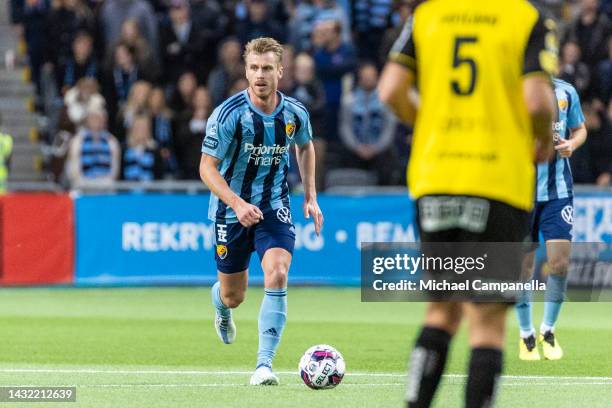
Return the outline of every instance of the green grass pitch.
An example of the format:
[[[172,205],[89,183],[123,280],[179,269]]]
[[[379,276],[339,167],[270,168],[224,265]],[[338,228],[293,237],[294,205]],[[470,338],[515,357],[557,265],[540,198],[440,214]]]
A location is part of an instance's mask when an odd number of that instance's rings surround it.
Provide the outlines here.
[[[257,316],[263,289],[255,287],[249,290],[246,302],[235,312],[238,334],[236,344],[224,345],[217,339],[213,326],[213,315],[208,288],[54,289],[0,289],[0,386],[77,386],[77,403],[52,403],[52,407],[313,407],[401,407],[407,357],[422,318],[424,305],[414,303],[361,303],[358,289],[289,288],[288,322],[274,366],[281,379],[280,387],[251,387],[247,385],[255,360],[257,345]],[[520,362],[517,357],[517,328],[513,311],[509,315],[504,377],[500,390],[499,407],[610,407],[612,399],[612,303],[566,303],[563,308],[557,331],[566,356],[560,361]],[[347,365],[347,373],[342,384],[334,390],[314,391],[303,385],[296,372],[298,360],[306,348],[317,343],[329,343],[343,352]],[[453,346],[445,377],[435,403],[435,407],[461,407],[468,351],[463,327]],[[535,323],[539,324],[543,308],[535,306]],[[0,404],[0,406],[29,406],[25,404]]]

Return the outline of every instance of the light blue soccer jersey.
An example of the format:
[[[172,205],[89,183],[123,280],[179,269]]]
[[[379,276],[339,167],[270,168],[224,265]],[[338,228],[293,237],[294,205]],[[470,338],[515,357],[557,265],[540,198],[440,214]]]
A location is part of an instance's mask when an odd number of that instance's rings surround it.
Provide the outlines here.
[[[537,167],[537,196],[536,200],[539,202],[571,197],[573,196],[572,188],[573,184],[569,158],[563,158],[556,152],[554,156],[548,163],[539,163]],[[557,103],[557,116],[553,126],[554,143],[557,144],[560,139],[569,139],[571,134],[571,130],[580,126],[584,121],[584,116],[582,112],[578,95],[574,87],[565,81],[553,78],[554,89]]]
[[[258,110],[250,101],[247,89],[226,100],[214,110],[208,121],[202,147],[202,152],[220,159],[219,171],[233,191],[246,201],[259,207],[263,212],[289,206],[287,175],[289,167],[289,149],[292,144],[304,145],[312,140],[312,130],[307,110],[301,103],[278,92],[280,101],[273,113],[267,115]],[[236,213],[212,193],[211,195],[208,214],[209,219],[213,221],[237,222]]]

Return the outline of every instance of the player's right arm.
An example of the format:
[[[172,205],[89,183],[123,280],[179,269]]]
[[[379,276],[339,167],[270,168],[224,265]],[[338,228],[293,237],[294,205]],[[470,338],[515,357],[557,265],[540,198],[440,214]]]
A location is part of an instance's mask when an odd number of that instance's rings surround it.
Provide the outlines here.
[[[552,142],[552,122],[556,113],[555,100],[551,79],[558,69],[557,42],[554,22],[540,15],[533,27],[525,51],[523,70],[524,77],[523,86],[524,101],[531,119],[532,131],[536,139],[536,162],[542,162],[547,161],[551,158],[554,151],[554,146]]]
[[[248,203],[235,193],[231,189],[225,180],[221,175],[218,169],[221,160],[213,156],[203,153],[201,159],[199,170],[201,179],[214,194],[227,205],[234,210],[240,223],[246,227],[252,226],[264,218],[260,209],[254,205]]]
[[[260,209],[252,204],[248,203],[233,191],[219,171],[219,166],[222,160],[225,156],[232,141],[233,132],[229,131],[231,123],[218,123],[218,112],[217,109],[209,119],[202,147],[202,154],[199,169],[201,179],[211,191],[215,195],[235,212],[239,222],[246,227],[252,226],[264,218]]]

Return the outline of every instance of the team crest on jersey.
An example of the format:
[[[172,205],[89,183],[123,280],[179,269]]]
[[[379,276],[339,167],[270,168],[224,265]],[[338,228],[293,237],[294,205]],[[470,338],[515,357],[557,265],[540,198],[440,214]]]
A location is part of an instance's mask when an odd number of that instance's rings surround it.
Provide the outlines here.
[[[228,254],[228,250],[226,245],[218,244],[216,247],[216,252],[218,257],[222,260],[226,258]]]
[[[286,125],[286,134],[289,139],[292,139],[294,135],[296,127],[295,123],[291,122],[293,121],[288,121]]]
[[[568,101],[565,99],[560,99],[559,98],[558,103],[559,110],[564,112],[567,110],[568,106]]]

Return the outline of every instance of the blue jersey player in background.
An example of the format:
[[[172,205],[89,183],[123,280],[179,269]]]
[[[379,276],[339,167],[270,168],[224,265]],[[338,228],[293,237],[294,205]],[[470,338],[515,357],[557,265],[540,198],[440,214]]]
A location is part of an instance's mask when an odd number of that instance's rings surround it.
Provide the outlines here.
[[[536,201],[531,220],[533,241],[538,243],[540,233],[545,241],[549,266],[543,319],[540,329],[539,343],[541,344],[544,358],[550,360],[562,359],[563,352],[555,336],[554,326],[557,321],[566,290],[568,266],[571,248],[570,244],[573,219],[573,206],[572,177],[569,159],[574,151],[586,141],[587,133],[578,95],[573,86],[562,80],[554,78],[553,81],[557,103],[557,116],[553,124],[553,136],[556,153],[549,163],[538,163],[537,168],[537,184]],[[540,360],[540,354],[536,345],[536,333],[532,323],[532,310],[529,293],[523,293],[516,305],[516,309],[520,327],[519,358],[523,360]],[[526,274],[532,277],[535,252],[530,252],[525,259]]]
[[[248,281],[248,267],[251,253],[257,250],[264,273],[264,295],[258,320],[259,340],[256,369],[250,380],[251,385],[277,385],[279,380],[272,370],[272,364],[286,321],[287,295],[287,277],[295,241],[295,233],[291,218],[287,177],[289,162],[289,149],[295,145],[304,191],[303,211],[306,218],[313,217],[316,234],[320,233],[324,219],[317,203],[314,178],[315,172],[315,158],[309,114],[301,103],[278,92],[277,86],[283,71],[281,64],[282,46],[273,38],[257,38],[246,45],[244,55],[248,88],[228,99],[215,109],[208,122],[202,148],[200,171],[201,178],[212,192],[209,207],[209,219],[215,222],[218,280],[212,287],[212,301],[216,309],[215,328],[222,341],[228,345],[235,341],[236,329],[231,310],[239,306],[244,299]]]

